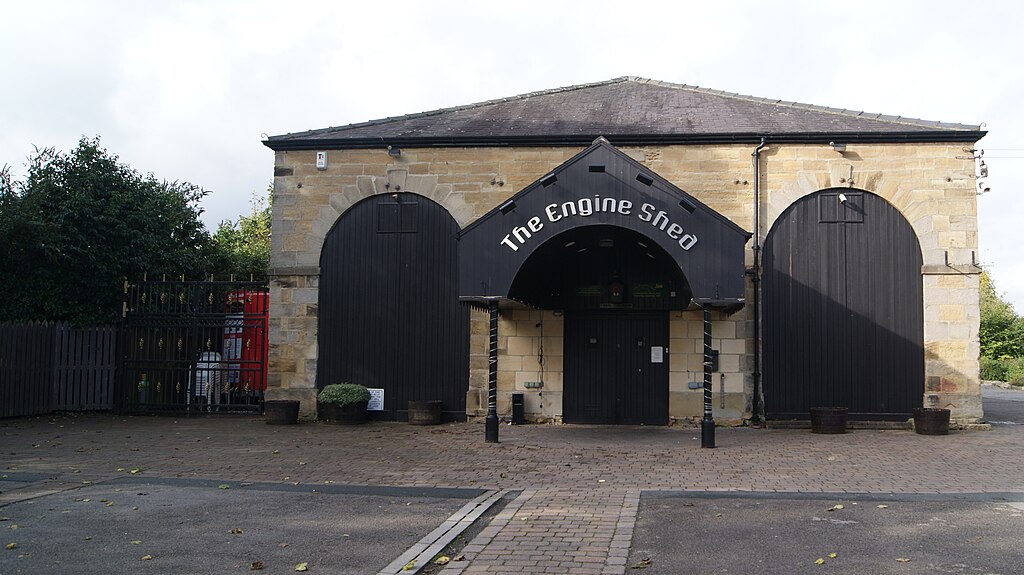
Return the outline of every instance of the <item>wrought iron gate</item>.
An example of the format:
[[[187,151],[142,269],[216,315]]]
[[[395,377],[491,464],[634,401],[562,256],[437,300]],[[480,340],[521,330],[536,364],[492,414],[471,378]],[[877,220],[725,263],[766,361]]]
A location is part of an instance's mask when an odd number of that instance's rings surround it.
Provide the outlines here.
[[[268,285],[260,282],[182,282],[145,281],[126,286],[122,358],[119,381],[119,409],[129,412],[171,412],[204,413],[254,412],[260,411],[266,386]]]

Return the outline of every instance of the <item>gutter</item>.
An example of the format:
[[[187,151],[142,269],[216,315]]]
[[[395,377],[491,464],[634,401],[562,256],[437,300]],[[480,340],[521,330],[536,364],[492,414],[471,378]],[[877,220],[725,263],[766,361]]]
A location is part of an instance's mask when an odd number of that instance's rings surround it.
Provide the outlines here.
[[[587,146],[602,136],[616,147],[629,146],[695,144],[757,144],[766,136],[756,133],[712,134],[681,133],[677,134],[631,134],[617,135],[599,134],[511,136],[419,136],[307,137],[301,134],[273,136],[261,143],[276,151],[303,150],[386,149],[388,145],[400,148],[463,147]],[[924,130],[911,132],[818,132],[771,134],[773,143],[808,144],[826,145],[837,140],[849,143],[974,143],[986,135],[988,131],[974,130]]]

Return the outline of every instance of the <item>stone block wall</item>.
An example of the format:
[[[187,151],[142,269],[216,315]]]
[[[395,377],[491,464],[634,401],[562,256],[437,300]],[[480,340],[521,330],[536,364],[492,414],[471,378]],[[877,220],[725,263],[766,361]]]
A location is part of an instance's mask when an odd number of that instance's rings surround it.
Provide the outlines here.
[[[316,388],[316,288],[321,244],[338,217],[355,203],[371,195],[399,191],[417,193],[443,205],[463,228],[580,151],[579,147],[403,149],[399,158],[391,157],[383,150],[328,150],[328,169],[316,170],[314,150],[276,152],[273,209],[270,374],[268,397],[300,398],[307,414]],[[763,241],[775,220],[797,199],[827,187],[852,187],[875,193],[891,202],[909,221],[919,237],[923,254],[926,372],[926,405],[951,408],[956,419],[969,422],[981,415],[978,373],[978,269],[971,265],[977,250],[977,219],[973,160],[964,159],[963,144],[848,144],[844,153],[825,145],[770,144],[761,155],[761,223],[756,232]],[[622,150],[745,229],[753,231],[752,145],[630,146]],[[715,316],[716,347],[722,350],[726,408],[720,409],[720,375],[715,375],[716,417],[735,420],[750,416],[753,336],[749,306],[728,318]],[[694,398],[700,394],[685,388],[694,371],[691,324],[700,324],[687,313],[673,313],[671,320],[671,416],[678,419],[699,416]],[[536,372],[526,354],[510,353],[508,338],[538,338],[519,334],[521,320],[514,309],[502,314],[499,369],[502,413],[506,413],[509,394]],[[487,313],[474,310],[471,322],[470,386],[466,408],[472,416],[486,413]],[[560,416],[560,371],[546,369],[543,393],[527,391],[527,409],[534,417],[556,419]],[[559,322],[543,313],[545,331]],[[524,339],[516,339],[514,352],[526,351]],[[555,363],[554,347],[545,346],[545,353]],[[528,361],[519,372],[513,370],[518,362]]]

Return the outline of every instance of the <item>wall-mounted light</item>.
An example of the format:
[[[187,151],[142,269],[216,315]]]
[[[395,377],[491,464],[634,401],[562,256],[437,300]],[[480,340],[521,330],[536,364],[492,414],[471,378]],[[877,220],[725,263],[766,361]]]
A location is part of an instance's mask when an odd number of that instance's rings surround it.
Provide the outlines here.
[[[643,184],[647,186],[651,186],[654,181],[652,177],[646,174],[642,173],[637,173],[636,180]]]
[[[828,144],[833,148],[833,150],[837,152],[842,153],[846,151],[846,143],[838,143],[833,141]]]
[[[512,211],[516,208],[516,204],[513,200],[509,200],[509,201],[503,204],[499,207],[499,211],[504,215]]]
[[[541,179],[540,183],[545,188],[550,186],[557,182],[557,177],[553,174],[549,174]]]
[[[401,156],[401,150],[390,145],[388,145],[387,148],[387,152],[389,156],[393,157],[397,157]]]

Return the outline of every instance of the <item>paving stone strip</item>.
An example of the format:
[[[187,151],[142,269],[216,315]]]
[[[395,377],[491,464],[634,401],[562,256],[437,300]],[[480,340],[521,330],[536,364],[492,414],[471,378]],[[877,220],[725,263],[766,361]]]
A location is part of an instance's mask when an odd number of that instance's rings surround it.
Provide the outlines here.
[[[624,572],[640,497],[640,489],[612,489],[578,490],[547,488],[526,490],[500,513],[462,550],[466,560],[449,564],[440,575],[485,573],[507,573],[530,574],[565,573],[581,575],[620,575]]]

